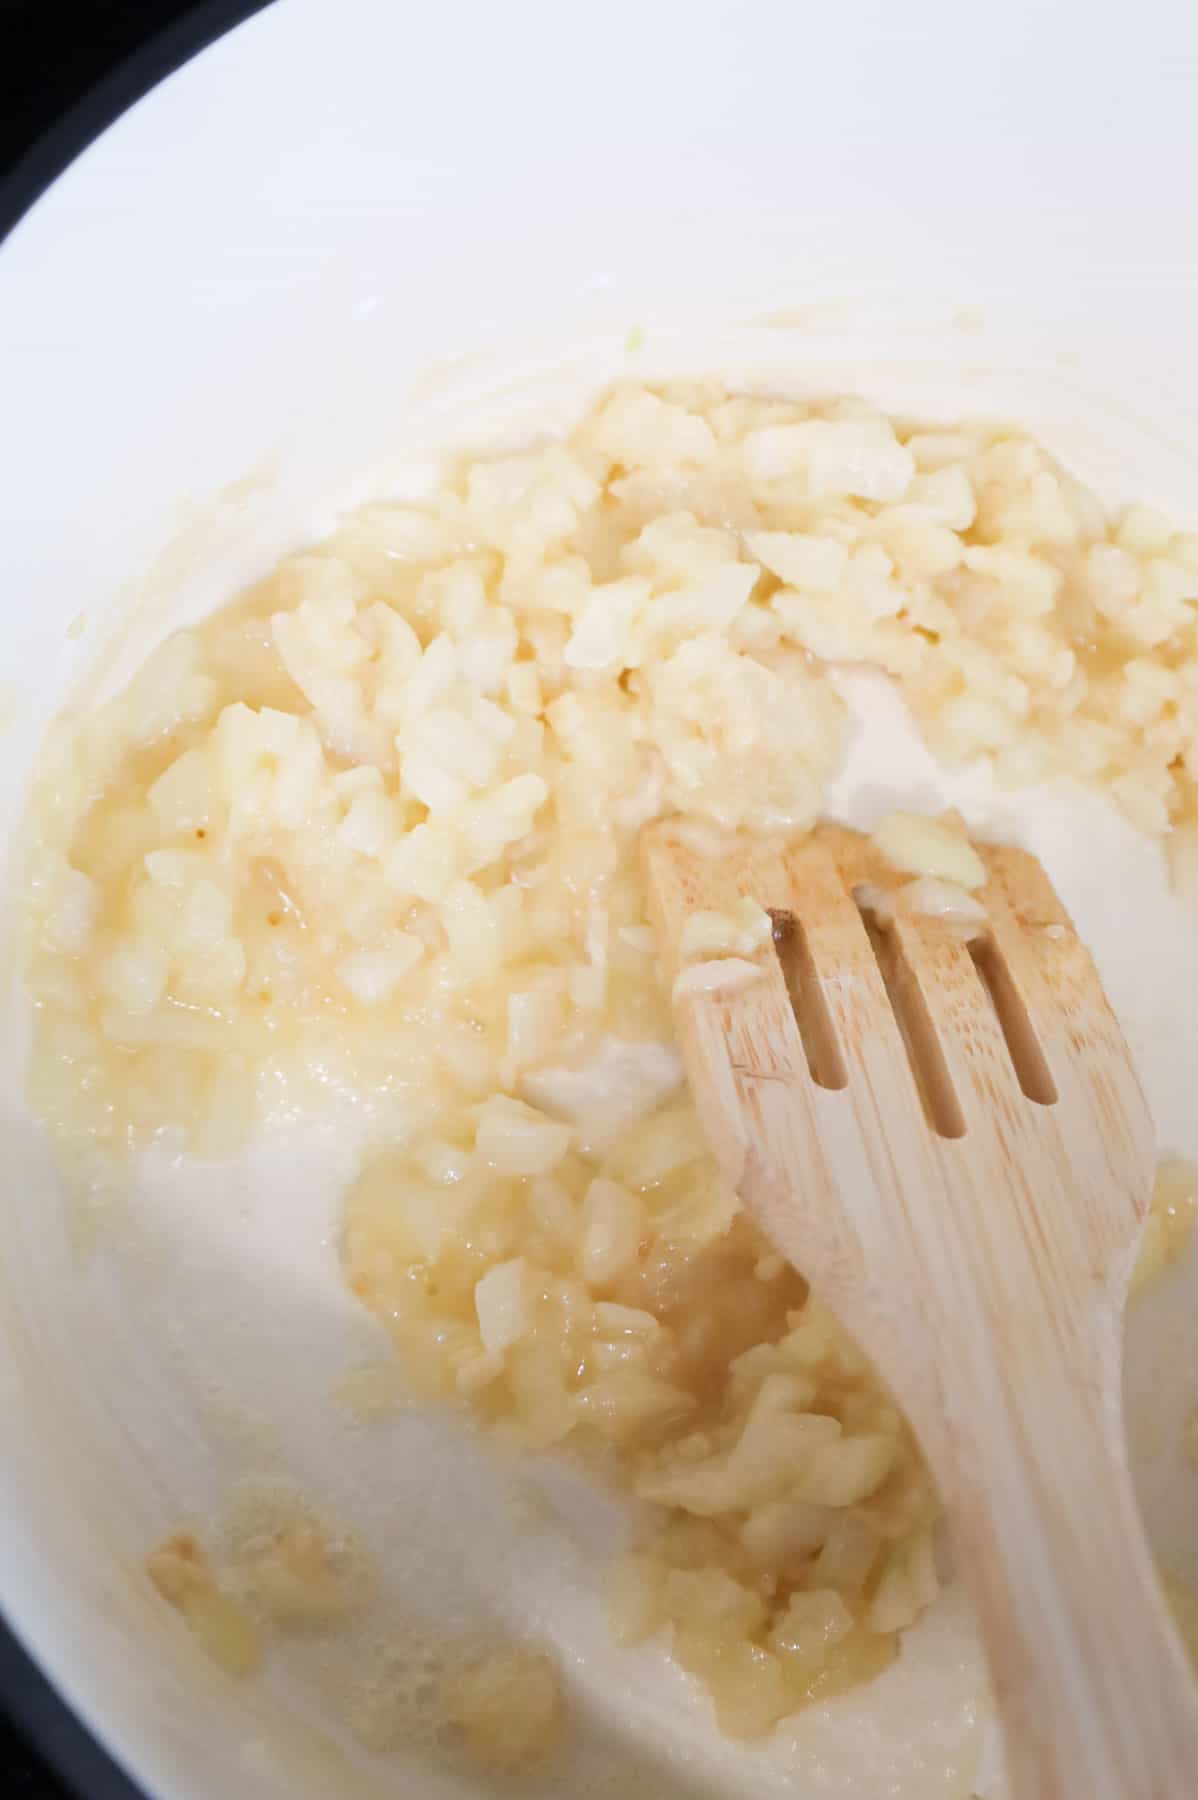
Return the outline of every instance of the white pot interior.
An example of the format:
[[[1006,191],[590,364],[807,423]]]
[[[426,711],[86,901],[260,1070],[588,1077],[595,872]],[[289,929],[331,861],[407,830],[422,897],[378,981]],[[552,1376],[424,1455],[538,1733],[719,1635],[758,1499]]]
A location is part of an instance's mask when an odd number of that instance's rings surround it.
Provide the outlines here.
[[[13,885],[29,768],[46,721],[67,701],[113,681],[174,620],[208,610],[355,499],[416,489],[438,448],[559,428],[616,375],[690,372],[857,391],[899,410],[1017,418],[1109,499],[1143,498],[1195,524],[1198,370],[1192,351],[1198,257],[1171,188],[1198,151],[1186,82],[1198,56],[1198,23],[1159,0],[1125,11],[1017,0],[985,19],[940,0],[905,7],[616,0],[586,15],[539,0],[495,8],[467,0],[417,12],[371,0],[279,0],[168,79],[77,161],[0,251],[0,385],[4,398],[0,805]],[[373,1327],[342,1292],[333,1244],[339,1176],[335,1153],[307,1141],[274,1145],[235,1167],[151,1171],[143,1205],[81,1255],[49,1153],[21,1097],[22,994],[11,984],[0,1086],[8,1239],[0,1277],[0,1604],[65,1695],[153,1794],[168,1799],[472,1791],[433,1757],[373,1759],[337,1729],[319,1653],[303,1646],[238,1686],[205,1660],[144,1579],[145,1552],[171,1530],[210,1515],[232,1479],[283,1474],[360,1533],[381,1571],[377,1629],[479,1620],[534,1630],[557,1648],[580,1722],[567,1791],[965,1797],[981,1782],[978,1656],[954,1628],[954,1597],[919,1627],[920,1645],[872,1690],[806,1712],[764,1749],[719,1742],[699,1698],[654,1649],[620,1653],[609,1642],[600,1598],[606,1549],[623,1530],[620,1508],[569,1469],[503,1466],[459,1425],[409,1412],[380,1432],[354,1431],[326,1400],[333,1379],[376,1347]],[[1094,801],[1002,798],[975,772],[950,790],[976,820],[1006,822],[1044,858],[1095,951],[1144,1073],[1164,1147],[1198,1154],[1191,1096],[1198,1024],[1182,998],[1198,976],[1198,930],[1168,893],[1162,857]],[[1164,1561],[1198,1581],[1194,1475],[1181,1456],[1181,1425],[1198,1398],[1197,1271],[1174,1275],[1132,1318],[1129,1363],[1133,1447],[1150,1528]],[[940,779],[913,751],[889,784],[909,796]]]

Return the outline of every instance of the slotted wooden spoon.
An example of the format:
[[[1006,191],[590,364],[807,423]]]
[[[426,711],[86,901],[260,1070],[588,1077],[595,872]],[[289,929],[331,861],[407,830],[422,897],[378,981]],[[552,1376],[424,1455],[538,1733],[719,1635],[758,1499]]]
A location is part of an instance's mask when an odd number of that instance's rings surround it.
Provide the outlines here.
[[[728,912],[747,895],[774,915],[774,942],[711,989],[676,994],[677,1028],[698,1111],[725,1174],[779,1249],[808,1279],[871,1356],[910,1417],[939,1486],[983,1632],[1017,1800],[1179,1800],[1198,1791],[1198,1692],[1162,1599],[1127,1471],[1121,1405],[1121,1313],[1155,1171],[1153,1134],[1145,1099],[1091,959],[1036,859],[1011,849],[983,849],[985,922],[967,927],[911,909],[909,885],[856,833],[825,827],[786,854],[747,841],[717,856],[669,820],[647,830],[643,844],[659,941],[676,974],[681,927],[694,911]]]

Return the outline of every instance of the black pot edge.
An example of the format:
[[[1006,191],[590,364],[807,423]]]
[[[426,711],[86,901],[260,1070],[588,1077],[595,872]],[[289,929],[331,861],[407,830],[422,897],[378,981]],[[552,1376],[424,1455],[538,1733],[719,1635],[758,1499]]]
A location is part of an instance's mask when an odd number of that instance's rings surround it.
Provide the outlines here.
[[[196,0],[196,4],[129,53],[44,131],[0,179],[0,245],[53,182],[125,112],[162,81],[220,37],[269,4],[271,0]]]

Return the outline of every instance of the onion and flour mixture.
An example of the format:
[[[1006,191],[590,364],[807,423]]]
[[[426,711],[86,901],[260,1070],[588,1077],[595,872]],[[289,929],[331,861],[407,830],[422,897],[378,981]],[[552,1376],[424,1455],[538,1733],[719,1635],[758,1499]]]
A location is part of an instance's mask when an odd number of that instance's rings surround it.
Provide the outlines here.
[[[936,1499],[910,1434],[883,1383],[723,1188],[682,1084],[635,855],[638,828],[663,811],[771,834],[809,830],[842,750],[842,707],[828,666],[869,663],[896,678],[935,749],[950,760],[985,754],[1014,785],[1070,774],[1104,784],[1140,828],[1171,837],[1179,877],[1198,874],[1198,544],[1141,507],[1113,519],[1036,445],[1005,427],[917,427],[849,399],[813,406],[684,384],[611,393],[564,444],[460,463],[427,506],[369,506],[202,627],[167,641],[116,701],[56,732],[42,761],[28,969],[37,1007],[31,1090],[80,1182],[102,1188],[121,1162],[161,1139],[210,1160],[297,1119],[342,1112],[360,1121],[372,1146],[345,1206],[341,1255],[346,1283],[392,1333],[411,1384],[473,1410],[512,1446],[589,1451],[645,1505],[644,1541],[612,1571],[612,1624],[627,1643],[655,1634],[711,1692],[721,1728],[741,1737],[882,1670],[936,1592]],[[1174,1171],[1162,1189],[1162,1220],[1186,1214],[1192,1189]]]

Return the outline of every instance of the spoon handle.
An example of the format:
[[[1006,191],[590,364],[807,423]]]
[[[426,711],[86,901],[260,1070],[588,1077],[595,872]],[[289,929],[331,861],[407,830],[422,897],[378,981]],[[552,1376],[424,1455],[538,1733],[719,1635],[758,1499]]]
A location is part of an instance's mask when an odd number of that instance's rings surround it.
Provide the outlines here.
[[[1015,1800],[1176,1800],[1198,1790],[1198,1689],[1166,1605],[1145,1537],[1125,1458],[1119,1402],[1119,1331],[1112,1319],[1098,1347],[1065,1339],[1055,1360],[1010,1349],[989,1394],[963,1393],[956,1420],[976,1420],[942,1462],[948,1510],[981,1625],[1004,1731],[1008,1771]]]

